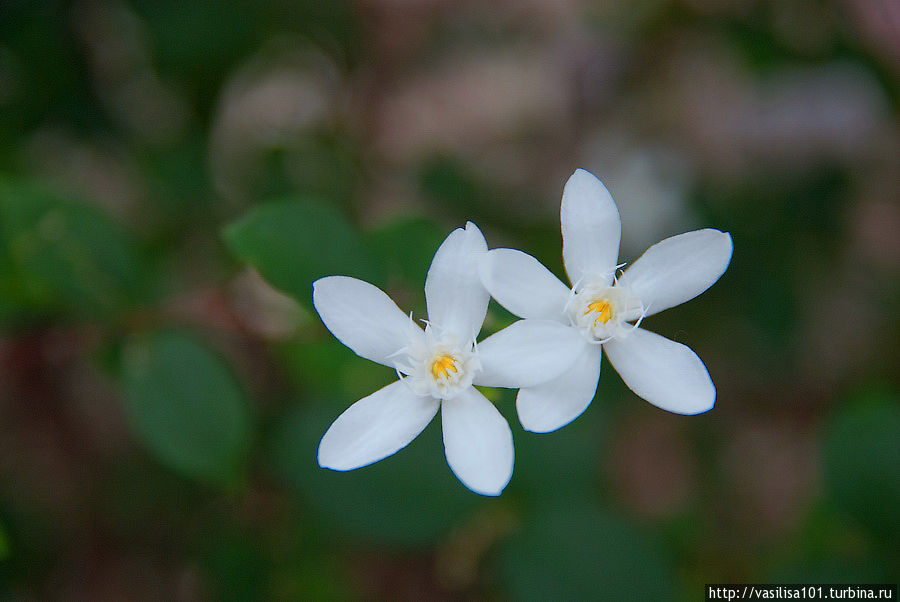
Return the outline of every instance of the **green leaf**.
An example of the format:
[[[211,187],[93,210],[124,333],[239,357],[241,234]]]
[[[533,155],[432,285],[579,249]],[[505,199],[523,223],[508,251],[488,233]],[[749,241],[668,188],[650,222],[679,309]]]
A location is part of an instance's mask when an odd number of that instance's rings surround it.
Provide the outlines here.
[[[89,206],[58,197],[35,187],[0,180],[0,236],[8,254],[0,260],[0,290],[8,301],[30,310],[45,311],[65,310],[79,315],[95,317],[118,312],[136,301],[139,296],[142,274],[133,242],[103,214]]]
[[[305,200],[294,200],[265,204],[256,208],[243,218],[227,227],[224,232],[225,240],[235,255],[253,266],[273,285],[311,308],[312,281],[325,276],[344,275],[356,277],[377,284],[383,279],[377,263],[357,232],[339,211],[332,206]]]
[[[457,524],[479,503],[491,503],[466,489],[452,474],[446,463],[440,433],[440,418],[435,419],[410,445],[395,454],[372,465],[348,472],[337,472],[317,467],[316,455],[318,443],[330,424],[349,403],[340,406],[323,404],[311,408],[301,407],[287,417],[274,434],[270,448],[272,464],[276,472],[306,500],[323,522],[327,531],[335,529],[342,533],[395,545],[416,546],[431,544]]]
[[[591,506],[567,503],[547,508],[544,512],[524,519],[521,531],[507,541],[500,554],[500,572],[511,600],[666,600],[674,598],[674,584],[672,575],[655,543],[621,520]]]
[[[424,287],[426,274],[435,253],[444,238],[447,234],[432,221],[422,218],[406,218],[391,223],[372,234],[369,239],[372,248],[391,276],[396,276],[419,289]]]
[[[246,397],[223,360],[191,336],[172,332],[159,332],[131,341],[123,353],[123,371],[125,390],[125,408],[132,425],[150,450],[160,461],[184,475],[202,480],[229,484],[236,480],[244,464],[250,433],[250,414]]]
[[[824,452],[825,473],[828,490],[838,506],[878,536],[894,542],[900,535],[900,451],[900,404],[893,391],[875,390],[861,396],[840,408],[827,431]]]

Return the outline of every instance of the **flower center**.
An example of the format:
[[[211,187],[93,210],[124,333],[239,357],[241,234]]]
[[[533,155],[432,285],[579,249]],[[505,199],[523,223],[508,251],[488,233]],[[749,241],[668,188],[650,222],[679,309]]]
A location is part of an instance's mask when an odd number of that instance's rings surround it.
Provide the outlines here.
[[[611,286],[604,282],[591,283],[572,291],[567,307],[567,313],[571,324],[580,330],[585,338],[592,343],[597,344],[616,338],[627,336],[637,325],[629,322],[640,321],[646,310],[634,293],[627,287],[620,286],[615,283]]]
[[[584,315],[587,315],[592,313],[596,314],[594,317],[594,325],[603,324],[607,324],[613,317],[613,308],[609,300],[605,299],[603,300],[593,301],[588,305]]]
[[[444,400],[451,399],[471,386],[475,376],[481,368],[474,342],[460,344],[459,339],[451,333],[436,333],[428,323],[423,338],[417,338],[397,353],[397,359],[394,364],[399,376],[419,395],[429,395],[435,398]]]
[[[453,357],[446,355],[441,355],[435,358],[431,366],[431,373],[434,379],[438,379],[447,380],[451,377],[450,373],[458,374],[457,362]]]

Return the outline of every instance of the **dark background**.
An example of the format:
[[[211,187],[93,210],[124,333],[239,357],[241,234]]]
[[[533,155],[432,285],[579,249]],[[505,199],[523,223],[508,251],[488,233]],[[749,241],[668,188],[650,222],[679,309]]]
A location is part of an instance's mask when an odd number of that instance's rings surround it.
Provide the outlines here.
[[[896,582],[900,565],[900,408],[898,394],[900,4],[892,0],[420,1],[4,0],[0,12],[0,596],[13,599],[613,599],[700,599],[704,582]],[[370,280],[422,318],[424,273],[440,240],[470,218],[483,229],[490,245],[520,247],[562,276],[558,212],[563,183],[577,166],[593,171],[609,187],[623,215],[623,262],[664,237],[704,226],[732,232],[734,259],[721,281],[696,300],[646,320],[647,328],[691,346],[705,360],[719,392],[715,410],[695,418],[663,413],[631,393],[606,363],[595,402],[577,422],[551,435],[525,433],[514,416],[514,391],[491,393],[514,430],[517,469],[500,499],[479,498],[457,482],[445,464],[437,421],[407,449],[369,468],[342,474],[317,469],[314,449],[329,423],[349,404],[396,377],[390,370],[359,359],[326,332],[310,307],[311,281],[322,274],[345,274]],[[484,330],[492,333],[512,318],[493,305]]]

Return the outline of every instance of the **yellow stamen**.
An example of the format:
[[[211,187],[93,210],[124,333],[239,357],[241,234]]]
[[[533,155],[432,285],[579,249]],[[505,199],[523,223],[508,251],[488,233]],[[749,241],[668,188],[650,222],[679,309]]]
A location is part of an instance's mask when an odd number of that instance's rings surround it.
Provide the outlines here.
[[[589,304],[587,309],[584,313],[585,316],[593,312],[597,314],[594,320],[595,326],[599,323],[606,324],[613,316],[613,310],[611,304],[606,300],[599,301],[595,301]]]
[[[441,378],[448,379],[450,376],[450,372],[458,373],[455,359],[449,356],[439,356],[433,361],[431,368],[431,372],[434,378],[437,379]]]

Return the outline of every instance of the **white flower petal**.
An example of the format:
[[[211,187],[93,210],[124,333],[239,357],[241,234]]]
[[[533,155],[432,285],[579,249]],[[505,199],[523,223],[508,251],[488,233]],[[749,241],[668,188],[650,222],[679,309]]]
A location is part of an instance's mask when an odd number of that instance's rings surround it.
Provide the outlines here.
[[[567,369],[577,357],[586,341],[577,330],[571,326],[548,320],[527,319],[518,321],[494,334],[477,345],[482,369],[474,378],[475,385],[516,388],[536,386],[555,378]]]
[[[625,271],[619,280],[619,284],[630,287],[648,310],[647,316],[690,300],[706,290],[720,278],[729,264],[732,255],[733,245],[730,234],[714,229],[702,229],[668,238],[651,247]]]
[[[444,401],[441,406],[443,437],[446,457],[451,470],[464,485],[476,493],[493,496],[499,495],[508,483],[512,475],[514,458],[512,433],[506,421],[494,405],[475,389],[471,387],[452,399]]]
[[[425,291],[429,321],[440,333],[452,333],[461,338],[460,343],[473,341],[481,329],[486,314],[489,295],[479,279],[478,262],[488,248],[481,231],[469,221],[464,229],[458,228],[449,235],[437,250],[426,278]]]
[[[440,402],[432,397],[416,395],[403,381],[397,381],[354,403],[334,421],[321,440],[318,450],[318,462],[321,467],[342,471],[351,470],[373,463],[397,452],[413,440],[429,423],[437,412]]]
[[[562,319],[565,306],[568,299],[569,289],[534,257],[517,250],[503,248],[489,251],[481,260],[480,271],[483,284],[490,294],[503,306],[515,315],[525,318]]]
[[[331,333],[359,356],[389,366],[393,366],[391,356],[419,336],[424,336],[421,329],[413,324],[410,320],[385,293],[373,285],[358,279],[342,276],[329,276],[313,283],[313,303],[323,322]]]
[[[566,271],[573,285],[584,280],[598,281],[609,276],[605,283],[611,283],[618,256],[621,233],[621,222],[617,208],[611,196],[603,184],[593,174],[579,168],[569,179],[564,188],[561,206],[561,222],[563,242],[563,254]]]
[[[599,346],[589,344],[585,341],[582,350],[571,367],[560,376],[546,383],[533,387],[520,389],[516,403],[519,420],[525,430],[540,433],[544,433],[554,431],[571,422],[585,411],[594,398],[600,373],[602,353]]]
[[[679,414],[695,414],[711,410],[715,403],[716,391],[706,368],[698,356],[688,347],[651,332],[638,328],[627,336],[607,342],[603,346],[610,361],[628,387],[638,395],[662,409]]]

